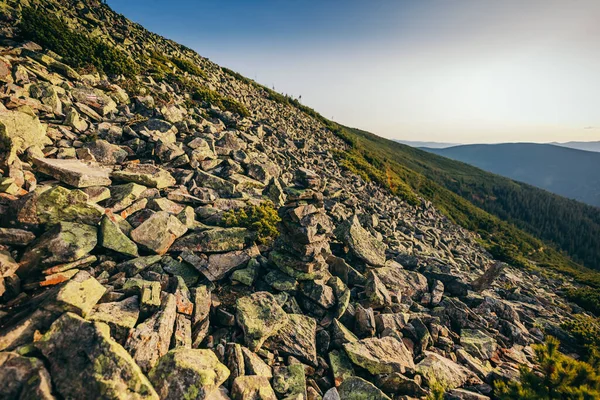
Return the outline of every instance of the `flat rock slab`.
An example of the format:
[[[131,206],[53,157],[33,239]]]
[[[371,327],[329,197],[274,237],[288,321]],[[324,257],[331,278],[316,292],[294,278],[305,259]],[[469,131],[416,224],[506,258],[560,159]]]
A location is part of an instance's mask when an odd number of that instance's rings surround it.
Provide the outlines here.
[[[233,400],[278,400],[271,386],[267,377],[261,376],[246,375],[238,377],[233,381],[231,392],[231,396]]]
[[[87,317],[88,320],[102,322],[108,324],[111,330],[111,335],[119,340],[125,340],[128,336],[130,330],[134,328],[138,320],[140,312],[139,302],[137,296],[132,296],[121,301],[98,304]]]
[[[369,338],[354,342],[346,343],[343,347],[351,361],[355,364],[366,369],[373,375],[397,372],[403,373],[407,370],[413,370],[415,366],[410,352],[402,342],[391,336],[380,338]]]
[[[54,323],[46,334],[34,344],[49,362],[53,385],[63,398],[84,399],[98,398],[100,394],[102,398],[121,399],[154,399],[158,400],[158,396],[148,380],[125,349],[111,338],[108,325],[97,322],[90,322],[72,313],[66,313]]]
[[[33,163],[39,172],[43,173],[71,186],[82,188],[94,186],[107,186],[112,183],[109,177],[110,169],[88,165],[78,160],[66,159],[33,158]]]
[[[273,295],[267,292],[256,292],[251,295],[238,299],[236,303],[237,309],[236,318],[244,333],[246,345],[253,351],[259,350],[265,340],[279,331],[287,322],[288,316],[278,303]]]
[[[249,243],[255,239],[256,235],[245,228],[239,228],[217,228],[199,232],[192,233],[177,240],[172,246],[172,250],[177,251],[190,251],[206,253],[220,253],[241,250]]]
[[[293,356],[304,362],[316,367],[317,365],[316,342],[316,323],[313,318],[300,314],[288,314],[288,319],[286,324],[274,335],[269,338],[265,343],[265,347],[271,350],[277,350],[281,354]]]
[[[0,110],[0,151],[6,155],[6,161],[9,165],[15,160],[16,156],[21,154],[28,148],[32,146],[36,146],[40,148],[53,142],[46,135],[46,130],[37,117],[18,111]]]
[[[149,377],[161,399],[168,400],[191,399],[206,399],[228,378],[230,373],[226,366],[222,364],[211,350],[178,348],[170,351],[159,360],[157,365],[149,372]]]
[[[179,219],[165,211],[160,211],[155,213],[135,229],[131,233],[131,238],[137,243],[147,249],[157,254],[165,254],[169,249],[175,240],[183,235],[187,231],[187,227],[181,223]]]

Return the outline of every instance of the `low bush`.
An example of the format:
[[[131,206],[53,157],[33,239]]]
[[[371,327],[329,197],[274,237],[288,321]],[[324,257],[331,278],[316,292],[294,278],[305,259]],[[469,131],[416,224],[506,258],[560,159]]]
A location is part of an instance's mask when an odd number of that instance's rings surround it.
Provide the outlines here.
[[[225,212],[222,218],[222,225],[229,227],[244,227],[257,232],[259,243],[266,244],[270,243],[278,236],[279,232],[276,225],[281,221],[276,210],[271,202],[264,202],[258,206],[252,205],[242,208]]]
[[[45,48],[53,51],[61,56],[66,63],[77,69],[89,71],[91,67],[108,75],[123,75],[127,77],[132,77],[139,73],[139,67],[122,51],[102,41],[71,29],[66,23],[54,16],[44,12],[40,12],[33,8],[27,7],[21,11],[21,18],[18,26],[19,34],[22,39],[33,41]]]
[[[567,400],[600,399],[600,376],[593,366],[585,362],[575,360],[559,352],[559,340],[549,336],[544,344],[533,346],[538,364],[533,371],[525,366],[520,366],[520,382],[513,381],[509,383],[497,382],[495,386],[497,398],[501,400],[509,400],[520,399],[527,400],[556,399]]]
[[[250,114],[246,107],[242,104],[233,99],[221,95],[217,92],[206,88],[197,87],[192,94],[192,99],[196,101],[205,102],[231,112],[236,113],[243,117],[249,116]]]

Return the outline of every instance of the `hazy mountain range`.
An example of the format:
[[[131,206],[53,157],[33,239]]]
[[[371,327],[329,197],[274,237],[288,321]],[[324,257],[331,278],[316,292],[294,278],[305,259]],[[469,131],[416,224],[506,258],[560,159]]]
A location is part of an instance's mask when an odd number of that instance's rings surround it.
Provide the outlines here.
[[[516,180],[527,183],[563,196],[581,201],[594,206],[600,206],[600,153],[591,151],[584,151],[569,147],[577,145],[577,141],[558,145],[527,143],[486,144],[463,145],[444,148],[426,148],[425,150],[456,160],[461,161],[485,170]],[[580,147],[593,148],[595,144],[600,149],[599,142],[584,143],[579,142]]]

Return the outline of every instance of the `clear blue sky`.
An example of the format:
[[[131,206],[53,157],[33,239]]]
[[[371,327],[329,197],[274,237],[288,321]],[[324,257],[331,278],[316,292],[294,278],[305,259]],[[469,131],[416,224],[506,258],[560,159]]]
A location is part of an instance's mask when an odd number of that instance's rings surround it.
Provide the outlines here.
[[[107,0],[112,8],[152,31],[186,45],[221,65],[226,66],[281,92],[302,97],[302,102],[337,121],[392,138],[454,142],[474,142],[600,140],[600,1],[594,0],[507,0],[499,1],[455,0],[404,1],[400,0],[281,0],[277,1]]]

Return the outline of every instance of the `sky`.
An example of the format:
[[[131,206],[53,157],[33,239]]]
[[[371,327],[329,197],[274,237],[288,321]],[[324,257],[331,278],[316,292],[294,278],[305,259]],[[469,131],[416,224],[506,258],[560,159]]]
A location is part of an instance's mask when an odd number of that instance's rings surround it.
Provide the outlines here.
[[[280,92],[301,98],[301,102],[340,123],[394,139],[464,143],[581,141],[600,141],[600,0],[501,0],[410,0],[107,0],[113,9],[152,31],[189,47],[220,65],[234,70]]]

